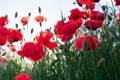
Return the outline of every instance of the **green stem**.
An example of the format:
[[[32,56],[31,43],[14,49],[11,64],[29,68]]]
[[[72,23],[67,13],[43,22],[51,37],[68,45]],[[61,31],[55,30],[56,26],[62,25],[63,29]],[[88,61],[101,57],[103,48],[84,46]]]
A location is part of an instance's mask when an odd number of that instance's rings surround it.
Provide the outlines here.
[[[97,80],[97,76],[96,67],[94,59],[93,51],[91,51],[92,53],[91,52],[92,56],[91,54],[92,60],[92,61],[94,69],[95,80]]]
[[[111,80],[111,78],[108,71],[106,67],[106,66],[105,64],[104,68],[108,77],[108,80]]]
[[[3,65],[0,73],[0,80],[1,80],[2,75],[4,70],[4,66]]]
[[[83,65],[84,72],[86,73],[84,73],[85,77],[86,80],[89,80],[90,77],[88,77],[89,75],[88,76],[89,72],[88,73],[89,69],[89,63],[88,65],[89,60],[87,59],[89,59],[87,55],[87,52],[84,52],[85,57],[84,58],[86,63],[87,64]]]
[[[116,18],[116,12],[115,7],[113,1],[114,0],[111,0],[111,1],[113,8],[114,17]]]
[[[110,54],[112,66],[114,71],[115,79],[116,80],[117,80],[117,76],[116,69],[114,65],[113,57],[112,54]]]

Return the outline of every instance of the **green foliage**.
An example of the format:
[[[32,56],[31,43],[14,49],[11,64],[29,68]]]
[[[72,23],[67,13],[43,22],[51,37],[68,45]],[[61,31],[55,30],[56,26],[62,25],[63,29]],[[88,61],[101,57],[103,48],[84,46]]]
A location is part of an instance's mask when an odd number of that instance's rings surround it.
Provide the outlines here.
[[[17,64],[17,61],[13,60],[10,60],[6,62],[8,63],[3,66],[0,65],[0,80],[14,80],[14,77],[21,72],[21,68],[22,69],[20,64]]]
[[[60,46],[56,49],[52,51],[51,52],[46,49],[45,50],[46,55],[45,58],[37,62],[27,63],[23,60],[25,59],[19,60],[15,59],[11,59],[6,62],[5,65],[0,65],[0,80],[14,80],[15,76],[19,74],[20,73],[25,73],[29,75],[32,79],[33,80],[120,80],[120,24],[114,24],[114,17],[115,19],[114,13],[108,12],[109,14],[105,16],[107,17],[105,21],[103,22],[105,23],[102,28],[95,31],[90,31],[93,35],[98,37],[100,42],[98,48],[93,51],[87,51],[88,46],[86,46],[88,42],[84,42],[83,48],[84,50],[82,51],[76,50],[74,46],[74,44],[75,40],[71,40],[70,42],[63,43],[65,44],[58,43]],[[106,11],[107,8],[108,10],[107,6],[102,6],[103,11]],[[65,21],[65,18],[63,17],[62,10],[61,12],[61,16],[63,21]],[[38,11],[39,9],[39,13],[41,13],[41,9],[39,6]],[[16,11],[15,18],[17,18],[17,13]],[[31,34],[33,33],[33,29],[31,29]],[[29,13],[28,15],[30,18],[31,13]],[[18,28],[18,24],[16,24],[16,28]],[[80,3],[79,6],[82,6]],[[55,41],[55,40],[53,41],[58,42],[60,41]],[[40,25],[42,25],[41,22]]]

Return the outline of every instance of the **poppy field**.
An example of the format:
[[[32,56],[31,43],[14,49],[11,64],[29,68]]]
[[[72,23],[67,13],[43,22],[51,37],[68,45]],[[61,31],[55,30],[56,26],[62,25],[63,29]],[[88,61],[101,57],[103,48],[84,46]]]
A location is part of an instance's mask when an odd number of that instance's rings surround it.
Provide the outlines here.
[[[38,32],[35,31],[33,27],[32,29],[29,24],[29,20],[31,19],[31,13],[28,13],[28,15],[22,17],[20,21],[22,25],[21,27],[18,23],[15,23],[15,28],[12,28],[7,25],[10,24],[9,17],[10,16],[0,16],[0,80],[120,80],[120,0],[110,0],[111,4],[112,5],[103,5],[99,2],[103,0],[74,0],[76,1],[70,4],[76,5],[79,6],[67,12],[70,14],[66,16],[65,17],[61,9],[61,19],[53,23],[55,25],[47,29],[44,29],[44,25],[43,25],[47,20],[45,16],[40,12],[42,12],[42,8],[38,7],[38,9],[39,15],[34,17],[34,19],[35,23],[39,25],[39,27]],[[18,17],[18,13],[16,12],[14,16],[15,19],[19,18]]]

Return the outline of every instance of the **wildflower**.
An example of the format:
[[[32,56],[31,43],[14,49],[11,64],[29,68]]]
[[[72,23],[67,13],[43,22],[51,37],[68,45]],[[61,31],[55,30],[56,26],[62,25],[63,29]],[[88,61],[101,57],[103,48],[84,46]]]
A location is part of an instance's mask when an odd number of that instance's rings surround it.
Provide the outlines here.
[[[58,22],[55,26],[55,30],[56,30],[58,34],[74,34],[76,31],[80,26],[76,21],[71,20],[63,24],[63,22],[62,21],[58,21]],[[81,23],[82,25],[82,22]]]
[[[8,28],[0,26],[0,34],[3,36],[9,36],[11,33]]]
[[[7,42],[8,36],[12,33],[5,27],[4,27],[0,26],[0,45],[5,45],[5,43]]]
[[[80,36],[75,42],[75,48],[79,50],[84,50],[84,46],[88,47],[87,48],[87,50],[95,50],[97,47],[99,43],[98,39],[96,37],[92,36]],[[84,43],[87,42],[87,44],[85,46]]]
[[[118,19],[115,19],[114,24],[116,25],[120,25],[120,13],[117,13],[116,18]]]
[[[31,77],[30,77],[26,74],[24,73],[20,73],[22,74],[18,74],[15,78],[14,80],[32,80]]]
[[[85,4],[90,4],[95,3],[101,1],[99,0],[77,0],[78,3]]]
[[[77,3],[86,4],[90,4],[94,1],[90,0],[76,0],[79,2]]]
[[[73,35],[80,26],[81,26],[82,22],[80,23],[77,22],[72,20],[67,21],[69,22],[63,23],[62,21],[58,21],[56,25],[55,26],[55,30],[56,34],[60,36],[61,40],[64,42],[68,41],[72,39]]]
[[[96,30],[97,29],[101,27],[102,27],[103,21],[101,20],[87,20],[89,21],[85,22],[85,27],[88,29]]]
[[[8,40],[10,43],[15,42],[22,40],[23,35],[22,34],[22,33],[17,30],[13,29],[9,29],[9,31],[12,33],[9,35],[9,39]]]
[[[6,37],[5,37],[0,34],[0,45],[5,45],[6,41],[7,41]]]
[[[73,34],[64,34],[66,35],[62,35],[61,38],[62,42],[66,42],[72,39],[73,38]]]
[[[5,16],[1,16],[3,17],[0,17],[0,26],[4,26],[9,23],[8,22],[8,21],[6,17]]]
[[[22,17],[21,22],[22,24],[23,22],[23,26],[24,25],[28,23],[28,18],[29,17],[26,16]]]
[[[116,7],[117,6],[120,5],[120,0],[114,0],[115,2]]]
[[[69,17],[68,15],[69,20],[71,20],[76,21],[79,25],[80,27],[83,21],[83,18],[86,18],[85,13],[86,12],[81,11],[77,8],[74,9],[73,9],[69,12],[71,13]]]
[[[61,20],[59,20],[55,26],[54,28],[55,34],[59,34],[59,33],[61,29],[64,24],[65,23]]]
[[[36,22],[43,22],[44,18],[44,16],[37,16],[34,18]]]
[[[61,28],[59,33],[62,34],[74,34],[79,27],[81,27],[81,25],[80,25],[75,21],[69,20],[71,21],[66,22],[62,27],[63,28]],[[81,23],[82,25],[82,22]]]
[[[21,51],[20,49],[17,53],[19,54],[18,55],[28,58],[30,60],[34,61],[38,61],[44,57],[45,55],[45,53],[43,51],[43,45],[40,45],[36,43],[32,42],[29,42],[25,43]]]
[[[76,21],[80,19],[80,18],[84,18],[85,16],[84,12],[79,10],[80,9],[77,8],[73,9],[69,12],[71,13],[69,17],[68,16],[69,20],[73,20]]]
[[[46,31],[46,32],[41,31],[39,36],[36,36],[36,39],[38,43],[43,45],[51,50],[55,49],[57,46],[58,45],[53,42],[49,40],[53,37],[53,33],[51,32]]]
[[[117,19],[120,20],[120,13],[117,13]]]
[[[86,10],[91,9],[89,10],[94,10],[95,8],[95,4],[86,4],[84,8]]]
[[[91,19],[98,20],[104,20],[105,18],[105,13],[104,13],[97,11],[91,11],[90,14],[89,18]]]

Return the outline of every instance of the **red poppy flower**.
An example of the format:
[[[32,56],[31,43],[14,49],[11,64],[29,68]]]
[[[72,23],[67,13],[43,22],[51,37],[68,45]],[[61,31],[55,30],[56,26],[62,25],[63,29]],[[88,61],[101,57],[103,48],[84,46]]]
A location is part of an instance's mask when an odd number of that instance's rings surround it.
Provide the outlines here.
[[[114,0],[115,2],[116,7],[117,6],[120,5],[120,0]]]
[[[0,45],[5,45],[6,41],[7,41],[6,38],[7,37],[5,37],[0,34]]]
[[[32,80],[31,77],[24,73],[20,73],[22,74],[18,74],[15,78],[15,80]]]
[[[6,17],[5,16],[1,16],[3,17],[0,17],[0,26],[4,26],[4,25],[8,24],[8,21]]]
[[[8,40],[10,43],[15,42],[22,40],[23,36],[22,33],[17,30],[11,29],[10,30],[11,34],[9,36],[9,40]]]
[[[5,27],[4,27],[0,26],[0,34],[3,36],[8,36],[12,33]]]
[[[62,34],[74,34],[75,33],[77,29],[81,27],[82,21],[80,25],[75,21],[69,20],[71,21],[66,22],[62,27],[63,28],[61,28],[59,33]]]
[[[36,22],[43,22],[44,18],[44,16],[37,16],[34,18]]]
[[[65,23],[61,20],[60,19],[54,27],[54,33],[56,34],[57,38],[60,38],[61,39],[63,35],[61,34],[59,34],[59,33],[61,29],[64,24]]]
[[[63,34],[61,38],[62,42],[66,42],[72,39],[73,38],[73,34],[65,34],[64,36]]]
[[[117,19],[120,20],[120,13],[117,14]]]
[[[37,36],[36,39],[38,43],[43,45],[50,49],[51,50],[55,49],[57,46],[58,45],[53,42],[49,40],[53,37],[53,33],[51,32],[46,32],[48,31],[45,32],[41,31],[40,34],[40,36]]]
[[[105,18],[105,13],[104,13],[97,11],[91,11],[90,14],[89,18],[91,19],[100,20],[104,20]]]
[[[79,23],[76,21],[71,20],[65,23],[61,20],[60,21],[59,20],[55,26],[55,34],[60,36],[60,39],[64,42],[68,41],[72,39],[73,35],[80,26],[81,26],[82,22],[80,23]]]
[[[103,21],[101,20],[87,20],[89,21],[85,22],[85,27],[88,29],[96,30],[97,29],[101,27],[102,27]]]
[[[66,34],[62,35],[58,34],[57,35],[56,34],[57,38],[61,39],[62,42],[66,42],[72,39],[73,38],[73,34]]]
[[[28,23],[28,18],[29,17],[26,16],[22,17],[21,22],[22,24],[23,22],[23,26],[24,25]]]
[[[58,21],[56,25],[55,24],[55,29],[57,32],[57,33],[62,35],[65,34],[74,34],[79,27],[81,27],[82,22],[80,23],[75,22],[77,21],[70,20],[69,21],[63,24],[63,21]]]
[[[91,0],[78,0],[77,2],[81,4],[90,4],[94,2]]]
[[[87,47],[87,50],[95,50],[97,47],[99,43],[98,39],[96,37],[92,36],[80,36],[75,42],[75,48],[79,50],[85,50],[83,48],[85,47],[83,47],[86,40],[87,44],[88,45],[84,45]]]
[[[59,34],[59,33],[61,29],[64,24],[62,20],[58,21],[54,28],[55,32],[55,34]]]
[[[85,13],[82,11],[81,11],[77,8],[73,9],[69,12],[71,13],[69,17],[68,16],[69,20],[73,20],[76,21],[80,19],[81,18],[85,18]]]
[[[38,61],[44,57],[45,55],[45,53],[43,51],[43,45],[41,45],[36,43],[30,42],[26,42],[28,43],[25,43],[22,49],[23,50],[21,50],[17,52],[18,54],[18,55],[28,58],[30,60],[34,61]]]
[[[86,4],[84,8],[86,10],[91,9],[89,10],[94,10],[95,8],[95,4]]]
[[[101,1],[99,0],[78,0],[77,2],[81,4],[90,4],[95,3]]]

